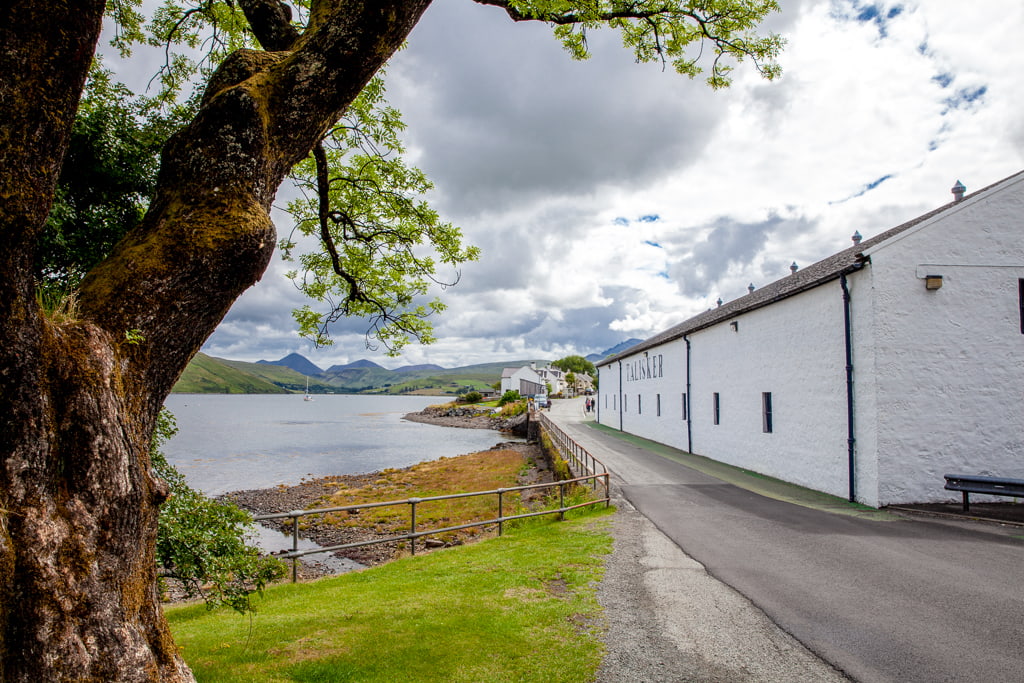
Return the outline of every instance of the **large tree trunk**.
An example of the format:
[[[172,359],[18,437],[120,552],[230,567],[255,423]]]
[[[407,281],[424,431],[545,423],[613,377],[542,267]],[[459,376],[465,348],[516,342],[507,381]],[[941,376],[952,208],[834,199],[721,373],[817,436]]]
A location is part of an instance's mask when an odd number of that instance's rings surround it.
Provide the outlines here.
[[[60,320],[47,318],[35,300],[32,267],[35,245],[48,212],[76,107],[100,28],[103,0],[25,0],[0,10],[0,678],[4,681],[189,681],[193,677],[175,649],[156,595],[154,549],[158,508],[167,491],[151,474],[147,449],[157,413],[184,366],[215,328],[238,295],[260,278],[275,246],[275,232],[267,211],[288,169],[304,157],[410,31],[431,0],[326,0],[315,3],[309,26],[288,52],[241,52],[226,61],[212,81],[197,119],[173,138],[164,151],[158,192],[144,221],[83,282],[76,316]]]

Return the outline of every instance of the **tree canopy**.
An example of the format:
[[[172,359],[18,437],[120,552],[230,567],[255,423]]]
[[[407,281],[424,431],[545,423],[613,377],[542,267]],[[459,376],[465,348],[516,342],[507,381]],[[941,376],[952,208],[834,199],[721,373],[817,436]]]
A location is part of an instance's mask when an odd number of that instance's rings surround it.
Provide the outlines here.
[[[210,0],[160,5],[146,26],[138,0],[25,0],[4,6],[0,32],[0,308],[0,674],[2,680],[193,680],[162,617],[156,589],[156,542],[160,508],[170,489],[152,469],[150,444],[161,406],[178,376],[240,294],[261,277],[279,240],[268,211],[279,187],[297,165],[321,174],[332,143],[320,144],[347,114],[358,118],[357,100],[429,7],[432,0],[320,0],[288,6],[276,0]],[[98,263],[83,263],[73,306],[43,307],[38,297],[46,235],[62,235],[69,218],[92,213],[76,202],[56,233],[46,227],[58,194],[79,109],[87,116],[91,105],[82,98],[106,11],[117,28],[116,43],[125,50],[135,41],[180,42],[195,49],[191,57],[171,51],[153,105],[187,111],[161,148],[159,169],[140,220],[130,205],[101,224],[131,226]],[[385,251],[358,245],[372,232],[373,208],[352,199],[345,183],[317,183],[317,220],[332,272],[340,279],[341,310],[365,315],[360,296],[386,295],[379,326],[385,344],[423,330],[402,314],[431,311],[415,279],[436,277],[432,267],[472,258],[472,251],[454,242],[456,231],[431,213],[415,196],[425,181],[410,169],[361,161],[355,149],[334,159],[370,172],[369,191],[395,190],[382,236]],[[658,61],[692,77],[704,72],[711,87],[725,86],[736,61],[750,59],[764,76],[775,77],[779,38],[756,36],[756,26],[777,4],[754,0],[616,1],[595,0],[474,0],[499,9],[516,21],[546,21],[574,57],[586,56],[588,32],[602,25],[616,29],[639,61]],[[365,261],[402,259],[412,279],[401,285],[365,276]],[[423,263],[408,259],[408,239],[437,240],[438,255]],[[116,173],[113,193],[134,197],[136,181],[149,182],[147,173]],[[317,275],[304,281],[325,294],[334,286]],[[320,321],[306,320],[309,330],[319,330]],[[107,121],[115,131],[128,119]]]
[[[598,375],[594,364],[585,358],[579,355],[570,355],[552,362],[552,365],[566,372],[570,372],[587,374],[594,378]]]

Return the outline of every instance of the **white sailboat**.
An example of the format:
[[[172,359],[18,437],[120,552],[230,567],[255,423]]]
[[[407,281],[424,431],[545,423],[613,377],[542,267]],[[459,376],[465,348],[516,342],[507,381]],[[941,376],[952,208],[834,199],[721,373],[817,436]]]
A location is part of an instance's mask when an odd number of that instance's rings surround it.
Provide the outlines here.
[[[313,401],[313,397],[310,395],[309,390],[309,377],[307,376],[306,386],[306,390],[304,398],[304,401]]]

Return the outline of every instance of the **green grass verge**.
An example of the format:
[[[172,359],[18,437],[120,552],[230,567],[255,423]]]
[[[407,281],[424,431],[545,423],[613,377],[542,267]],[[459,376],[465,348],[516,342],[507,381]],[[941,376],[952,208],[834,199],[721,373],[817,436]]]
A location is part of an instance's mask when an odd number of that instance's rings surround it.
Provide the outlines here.
[[[476,683],[527,681],[570,683],[592,681],[604,651],[600,639],[601,611],[596,599],[596,586],[603,574],[604,558],[611,550],[608,512],[602,508],[564,521],[528,520],[502,537],[395,561],[379,567],[304,584],[274,586],[265,592],[252,619],[224,609],[209,611],[202,605],[170,607],[166,611],[176,641],[200,682],[395,682],[442,681]]]

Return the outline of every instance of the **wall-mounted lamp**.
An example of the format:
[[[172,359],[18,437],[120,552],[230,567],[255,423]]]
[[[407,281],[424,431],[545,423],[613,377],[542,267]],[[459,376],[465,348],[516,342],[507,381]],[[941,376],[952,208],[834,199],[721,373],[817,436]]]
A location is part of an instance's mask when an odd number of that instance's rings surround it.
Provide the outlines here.
[[[734,320],[730,322],[730,326],[731,326],[733,330],[738,332],[738,320]]]
[[[937,290],[941,288],[943,283],[943,275],[926,275],[924,279],[925,279],[925,285],[927,290]]]

